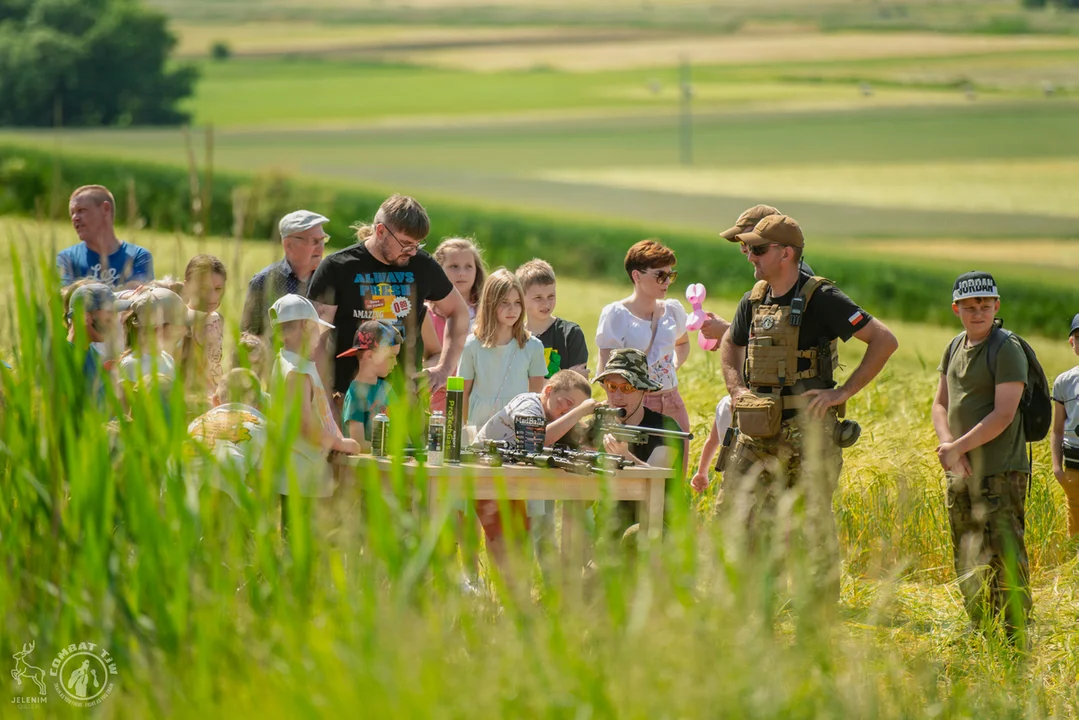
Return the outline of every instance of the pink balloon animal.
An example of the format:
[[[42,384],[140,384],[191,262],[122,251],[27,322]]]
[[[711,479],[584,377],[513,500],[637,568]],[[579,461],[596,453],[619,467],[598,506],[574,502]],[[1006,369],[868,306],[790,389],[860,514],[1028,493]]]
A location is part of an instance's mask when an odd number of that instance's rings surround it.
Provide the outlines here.
[[[687,330],[694,331],[699,331],[708,318],[702,306],[707,294],[704,284],[697,283],[688,285],[686,292],[686,298],[693,308],[693,312],[688,316]],[[698,333],[698,345],[704,350],[712,351],[718,344],[717,340],[706,337],[703,333]]]

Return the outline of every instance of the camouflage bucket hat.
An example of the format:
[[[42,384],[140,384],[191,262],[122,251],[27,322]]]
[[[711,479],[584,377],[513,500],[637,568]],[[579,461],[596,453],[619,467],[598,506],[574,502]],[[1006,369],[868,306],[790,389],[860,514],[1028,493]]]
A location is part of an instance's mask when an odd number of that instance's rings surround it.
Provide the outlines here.
[[[613,351],[605,367],[593,378],[593,383],[599,382],[609,375],[617,375],[623,378],[636,389],[648,392],[660,391],[663,387],[649,377],[647,360],[644,354],[639,350],[631,348],[622,348]]]

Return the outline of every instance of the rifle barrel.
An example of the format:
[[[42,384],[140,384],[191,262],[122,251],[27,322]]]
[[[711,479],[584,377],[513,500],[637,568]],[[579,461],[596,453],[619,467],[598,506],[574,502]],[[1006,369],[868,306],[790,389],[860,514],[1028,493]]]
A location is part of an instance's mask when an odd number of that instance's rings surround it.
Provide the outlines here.
[[[652,435],[667,438],[685,440],[692,440],[694,436],[692,433],[655,428],[625,425],[613,425],[604,428],[603,432],[612,434],[617,437],[620,435],[626,436],[631,435]]]

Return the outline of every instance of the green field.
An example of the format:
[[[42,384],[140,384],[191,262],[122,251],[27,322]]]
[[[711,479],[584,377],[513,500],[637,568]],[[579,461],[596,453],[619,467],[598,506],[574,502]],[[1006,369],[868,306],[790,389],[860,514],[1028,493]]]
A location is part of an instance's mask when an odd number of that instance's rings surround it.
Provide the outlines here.
[[[22,469],[0,457],[0,475],[20,500],[0,509],[7,530],[0,539],[14,573],[0,575],[0,607],[16,640],[98,636],[104,626],[122,668],[117,694],[105,702],[124,716],[255,714],[268,717],[318,716],[362,707],[384,713],[441,716],[516,714],[566,716],[708,716],[707,707],[743,708],[755,717],[911,717],[933,711],[938,717],[1007,716],[1067,717],[1078,710],[1074,621],[1079,608],[1079,564],[1064,537],[1063,497],[1048,471],[1048,449],[1039,443],[1029,506],[1027,541],[1034,567],[1036,621],[1031,655],[1023,658],[968,632],[950,564],[943,491],[928,414],[936,360],[955,329],[891,322],[902,347],[877,382],[855,399],[849,413],[866,427],[861,443],[849,452],[835,506],[846,565],[837,623],[814,628],[796,593],[777,606],[755,584],[761,579],[726,556],[709,514],[711,495],[700,501],[701,520],[678,519],[663,548],[655,548],[634,576],[623,575],[621,562],[606,558],[583,604],[542,583],[532,603],[504,594],[478,602],[455,592],[456,555],[449,537],[432,546],[434,528],[417,527],[392,508],[363,536],[304,527],[292,551],[282,549],[266,523],[273,510],[262,500],[234,515],[231,527],[212,505],[193,516],[164,479],[161,498],[148,477],[168,477],[163,462],[176,437],[130,432],[124,465],[111,469],[108,457],[89,449],[95,431],[83,425],[82,474],[70,474],[57,464],[46,485],[67,478],[71,499],[56,507],[64,526],[82,527],[80,538],[46,534],[33,542],[25,534],[44,510],[19,473],[43,473],[48,455]],[[177,274],[195,251],[219,254],[230,268],[224,313],[234,323],[248,275],[276,257],[276,245],[142,232],[129,237],[153,250],[159,274]],[[696,457],[717,398],[717,357],[695,350],[679,376],[699,438],[692,445]],[[11,247],[30,253],[71,242],[66,226],[7,221],[0,224],[4,299],[12,297]],[[582,324],[591,341],[600,306],[626,294],[623,285],[561,280],[559,313]],[[21,392],[0,423],[5,448],[19,449],[32,433]],[[1077,361],[1062,339],[1030,338],[1051,377]],[[56,604],[49,586],[86,588],[76,604]],[[858,361],[858,342],[841,350],[848,369]],[[116,494],[87,493],[91,476]],[[169,589],[189,587],[185,598],[154,589],[163,579]],[[51,552],[71,559],[61,564],[41,565]],[[260,524],[265,530],[248,537],[242,523]],[[708,304],[729,317],[731,302]],[[113,512],[120,531],[103,533]],[[109,564],[118,553],[131,563]]]

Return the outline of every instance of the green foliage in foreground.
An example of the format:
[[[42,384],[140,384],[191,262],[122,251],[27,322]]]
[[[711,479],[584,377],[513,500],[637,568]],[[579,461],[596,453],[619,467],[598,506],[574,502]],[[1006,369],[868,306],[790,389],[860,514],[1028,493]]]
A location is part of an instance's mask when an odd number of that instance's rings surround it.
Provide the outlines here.
[[[179,168],[146,163],[52,155],[33,149],[0,146],[0,212],[63,217],[70,190],[84,183],[100,183],[111,187],[119,199],[117,216],[153,229],[187,231],[197,222],[210,234],[238,233],[245,237],[273,237],[278,218],[297,207],[312,207],[332,218],[370,220],[387,192],[296,182],[277,176],[214,175],[208,205],[196,213],[191,210],[191,177]],[[535,256],[548,258],[567,276],[620,281],[624,277],[623,258],[628,245],[646,236],[660,237],[676,250],[685,280],[706,280],[709,292],[716,297],[740,297],[752,283],[751,269],[734,245],[711,236],[515,211],[424,198],[432,221],[432,238],[460,235],[475,235],[486,249],[489,265],[513,267]],[[932,261],[885,262],[844,250],[831,252],[825,247],[807,257],[873,314],[913,321],[951,323],[950,294],[954,278],[971,266]],[[1054,335],[1079,305],[1079,293],[1069,276],[1046,272],[1044,279],[1034,280],[1005,268],[990,267],[1009,296],[1008,327],[1018,331]],[[344,229],[336,226],[330,234],[343,235]]]
[[[7,656],[34,638],[42,665],[67,642],[99,642],[116,656],[120,675],[106,711],[129,717],[310,717],[348,714],[442,717],[882,717],[1069,717],[1079,711],[1076,613],[1079,609],[1079,574],[1062,541],[1060,494],[1047,478],[1045,447],[1039,447],[1028,520],[1037,614],[1032,655],[1022,657],[989,638],[969,634],[950,572],[941,480],[932,460],[932,432],[927,426],[928,371],[908,359],[896,364],[850,408],[868,429],[862,444],[850,456],[835,507],[848,566],[838,614],[806,603],[801,564],[792,563],[794,589],[786,592],[777,578],[737,562],[709,516],[676,511],[664,543],[651,545],[633,565],[615,547],[599,546],[596,571],[579,595],[539,580],[531,599],[493,582],[493,598],[478,599],[458,593],[459,563],[448,516],[421,521],[406,509],[412,491],[397,478],[389,490],[364,477],[343,505],[296,513],[287,547],[276,533],[277,510],[267,486],[269,473],[281,466],[287,431],[275,445],[253,496],[238,506],[203,491],[193,503],[172,459],[181,456],[182,422],[168,427],[156,402],[135,403],[136,424],[121,424],[115,439],[103,426],[104,416],[73,405],[79,370],[60,361],[60,313],[47,258],[28,268],[16,260],[12,325],[18,333],[15,375],[0,372],[5,406],[0,416],[0,554],[0,612],[5,630],[0,649]],[[703,356],[681,378],[687,401],[695,411],[717,399],[713,356]],[[938,344],[945,332],[913,327],[900,340]],[[3,707],[17,690],[4,676]],[[359,524],[355,498],[363,496],[366,522]]]

